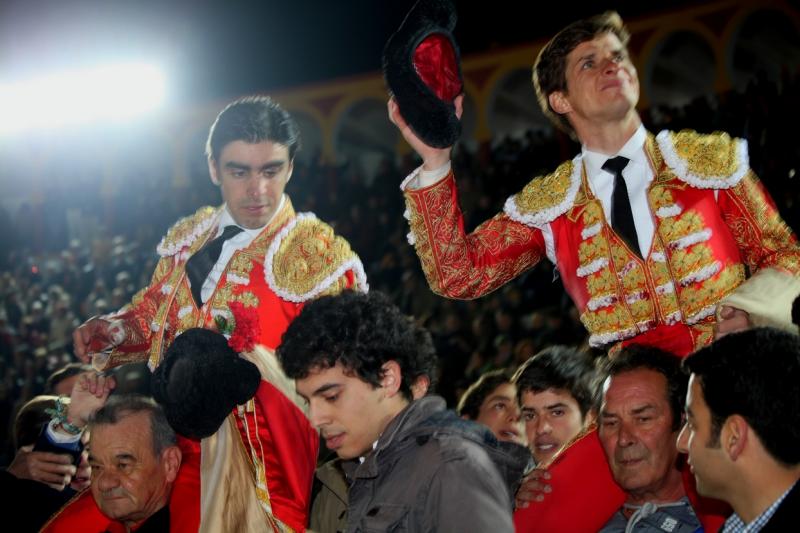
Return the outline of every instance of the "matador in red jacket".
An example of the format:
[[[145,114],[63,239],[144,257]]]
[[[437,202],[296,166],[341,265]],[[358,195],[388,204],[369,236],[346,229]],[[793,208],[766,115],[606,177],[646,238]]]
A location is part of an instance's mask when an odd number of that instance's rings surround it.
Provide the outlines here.
[[[582,143],[581,153],[548,174],[536,177],[506,201],[503,211],[466,234],[458,201],[456,179],[450,167],[450,151],[458,135],[463,91],[454,43],[443,37],[450,34],[435,28],[410,40],[414,53],[385,56],[384,70],[390,90],[389,117],[424,161],[402,184],[411,231],[409,235],[433,292],[450,298],[473,299],[493,291],[546,258],[555,265],[589,335],[590,345],[612,349],[633,341],[685,355],[720,335],[756,324],[794,328],[790,317],[791,301],[800,291],[800,246],[759,180],[749,167],[747,143],[721,132],[705,135],[691,131],[650,133],[645,129],[635,108],[639,97],[639,80],[627,50],[628,34],[615,12],[593,29],[560,33],[543,49],[534,68],[534,82],[541,107],[554,124]],[[420,113],[420,102],[445,113]],[[430,70],[430,63],[450,65]],[[403,58],[414,65],[403,69]]]
[[[299,531],[305,528],[319,436],[308,420],[305,406],[295,394],[293,382],[285,377],[273,354],[285,329],[308,300],[347,289],[368,290],[362,263],[345,240],[310,213],[296,213],[284,189],[291,176],[300,133],[292,117],[268,97],[245,97],[230,104],[220,113],[211,129],[206,149],[212,182],[220,187],[224,203],[221,207],[205,207],[174,225],[158,245],[159,261],[150,284],[134,296],[131,303],[116,313],[88,320],[74,334],[76,353],[86,360],[91,355],[95,368],[104,369],[144,360],[155,370],[173,339],[182,332],[197,327],[215,329],[234,318],[229,305],[235,301],[258,312],[256,349],[242,355],[258,366],[262,380],[254,397],[233,411],[216,434],[199,442],[183,438],[184,466],[174,489],[170,511],[172,531]],[[187,504],[174,510],[176,500]]]

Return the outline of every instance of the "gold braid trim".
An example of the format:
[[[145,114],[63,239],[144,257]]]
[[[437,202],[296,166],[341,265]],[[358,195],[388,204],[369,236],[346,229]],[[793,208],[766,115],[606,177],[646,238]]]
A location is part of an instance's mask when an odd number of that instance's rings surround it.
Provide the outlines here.
[[[267,252],[264,270],[268,285],[280,296],[286,300],[298,303],[324,295],[336,294],[348,287],[348,281],[345,274],[349,269],[354,275],[354,288],[366,290],[366,277],[361,261],[344,238],[336,235],[331,227],[310,214],[298,214],[295,220],[289,223],[276,237]]]
[[[209,230],[214,223],[216,215],[220,212],[220,208],[206,206],[200,208],[192,215],[182,218],[172,226],[157,247],[157,251],[162,257],[174,255],[179,252],[185,247],[190,246],[194,243]]]
[[[674,172],[679,179],[697,188],[726,189],[735,186],[749,170],[749,161],[746,141],[732,138],[724,132],[716,132],[712,134],[701,134],[688,129],[677,133],[664,130],[657,135],[656,140],[664,161]]]
[[[509,198],[505,203],[504,210],[509,217],[524,224],[535,227],[550,222],[560,215],[566,212],[572,206],[579,189],[582,166],[580,155],[573,160],[562,163],[553,173],[532,179],[519,193]]]

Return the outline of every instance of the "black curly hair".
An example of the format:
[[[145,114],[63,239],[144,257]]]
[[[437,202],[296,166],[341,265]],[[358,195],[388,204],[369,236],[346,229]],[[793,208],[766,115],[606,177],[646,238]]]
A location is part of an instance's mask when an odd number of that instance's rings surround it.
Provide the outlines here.
[[[465,416],[472,420],[477,420],[481,406],[486,398],[490,396],[498,387],[507,383],[512,383],[512,375],[510,371],[506,369],[501,369],[484,373],[478,380],[471,384],[467,390],[462,394],[455,411],[461,416]]]
[[[430,390],[435,384],[436,354],[430,334],[398,309],[384,294],[374,291],[367,294],[351,291],[346,291],[338,295],[322,297],[307,304],[286,330],[276,354],[287,376],[293,379],[303,379],[311,370],[330,368],[339,363],[349,372],[375,387],[380,386],[383,365],[389,361],[397,361],[402,373],[401,393],[408,399],[412,399],[411,385],[421,376],[427,376],[431,380]]]

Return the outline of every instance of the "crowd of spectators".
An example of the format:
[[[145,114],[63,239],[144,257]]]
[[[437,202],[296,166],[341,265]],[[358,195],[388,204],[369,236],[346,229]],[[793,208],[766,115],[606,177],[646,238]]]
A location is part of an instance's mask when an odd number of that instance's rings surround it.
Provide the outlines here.
[[[46,391],[47,376],[74,360],[71,337],[73,328],[91,316],[119,309],[145,284],[156,263],[155,244],[171,223],[202,205],[217,203],[218,194],[203,176],[191,192],[172,190],[169,180],[128,184],[109,199],[87,185],[70,208],[103,220],[105,232],[90,242],[68,241],[66,207],[58,204],[59,194],[53,191],[37,210],[24,205],[14,217],[0,211],[5,230],[0,251],[0,440],[3,444],[0,462],[8,464],[14,412],[29,399]],[[297,211],[312,211],[335,226],[363,259],[371,288],[388,293],[403,311],[415,317],[432,332],[440,359],[439,392],[452,408],[464,388],[488,370],[515,368],[537,351],[553,344],[582,345],[587,337],[550,264],[545,262],[493,294],[476,301],[452,301],[431,294],[407,235],[408,229],[399,182],[417,163],[410,157],[395,165],[388,156],[374,178],[366,181],[353,166],[335,166],[318,163],[296,165],[294,180],[288,189]],[[748,139],[751,165],[773,196],[784,219],[796,231],[800,230],[800,191],[795,174],[800,166],[800,132],[784,126],[800,119],[800,73],[785,73],[779,84],[759,75],[742,91],[701,98],[681,108],[662,106],[642,112],[649,130],[693,128],[704,133],[719,130]],[[578,148],[564,136],[530,131],[521,138],[503,138],[474,152],[460,146],[453,156],[468,230],[499,211],[505,198],[518,190],[532,177],[573,156]],[[129,368],[118,386],[125,391],[145,388],[148,374],[144,367]]]

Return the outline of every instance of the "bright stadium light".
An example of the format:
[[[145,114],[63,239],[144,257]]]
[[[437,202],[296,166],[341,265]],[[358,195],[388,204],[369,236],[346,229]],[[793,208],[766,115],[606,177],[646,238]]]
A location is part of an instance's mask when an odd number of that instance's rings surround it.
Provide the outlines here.
[[[52,129],[69,125],[79,125],[102,121],[119,121],[133,118],[155,109],[163,102],[166,92],[165,76],[159,68],[153,65],[138,63],[127,63],[101,66],[87,69],[54,73],[43,77],[9,83],[0,83],[0,132],[6,133],[37,129]]]

